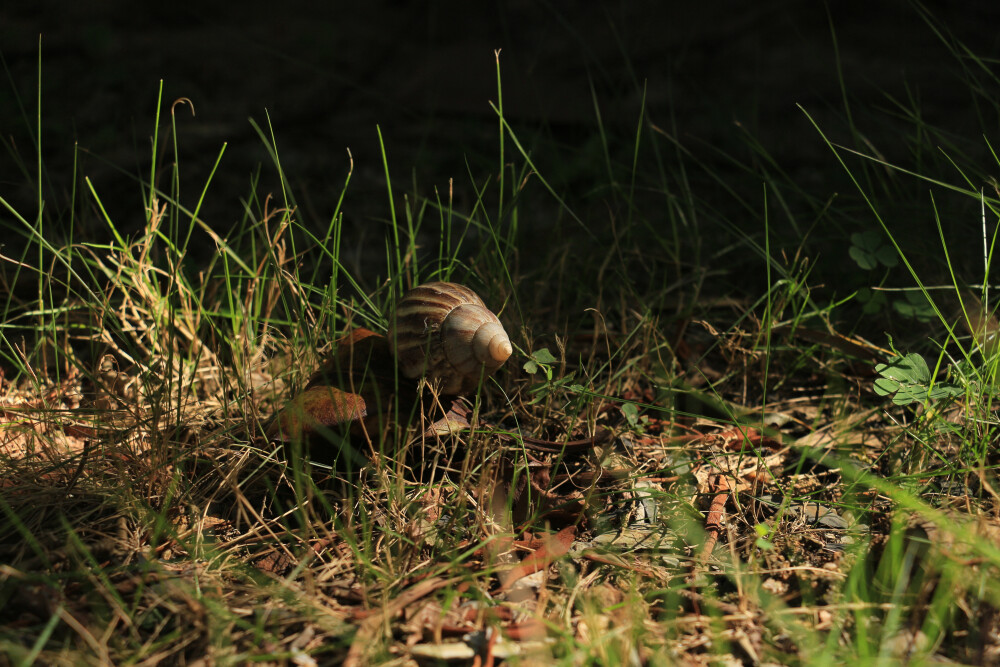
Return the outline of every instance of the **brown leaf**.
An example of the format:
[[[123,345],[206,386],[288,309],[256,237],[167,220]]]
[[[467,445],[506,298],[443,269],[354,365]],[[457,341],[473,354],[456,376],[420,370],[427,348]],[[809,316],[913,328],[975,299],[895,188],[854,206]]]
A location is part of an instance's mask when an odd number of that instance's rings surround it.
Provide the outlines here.
[[[301,439],[322,430],[346,425],[364,418],[367,414],[366,403],[360,395],[351,393],[329,386],[318,385],[309,388],[290,401],[282,410],[270,427],[268,436],[287,442]]]
[[[471,412],[467,406],[459,399],[455,399],[452,403],[449,409],[444,416],[432,423],[424,432],[424,437],[447,437],[472,428],[468,418]]]
[[[510,639],[516,641],[522,641],[543,640],[547,635],[547,627],[542,620],[529,618],[519,622],[507,625],[502,628],[504,635]]]
[[[281,575],[288,571],[295,563],[294,559],[287,553],[273,548],[263,555],[252,560],[252,564],[262,571],[273,574]]]
[[[568,553],[576,534],[576,526],[568,526],[556,534],[545,539],[542,546],[524,559],[518,566],[507,572],[501,585],[499,591],[504,592],[510,589],[513,584],[524,577],[547,567],[560,557]]]

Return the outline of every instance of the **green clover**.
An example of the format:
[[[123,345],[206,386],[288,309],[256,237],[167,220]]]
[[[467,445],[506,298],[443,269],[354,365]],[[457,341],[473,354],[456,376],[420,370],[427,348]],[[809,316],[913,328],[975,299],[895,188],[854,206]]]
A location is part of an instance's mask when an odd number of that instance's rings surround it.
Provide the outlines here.
[[[907,405],[917,402],[923,404],[962,394],[962,390],[955,385],[939,382],[931,384],[931,375],[925,360],[918,354],[912,353],[895,359],[889,363],[878,364],[875,369],[881,377],[874,382],[874,391],[881,396],[892,396],[893,403],[897,405]]]
[[[850,238],[853,245],[849,248],[849,254],[859,267],[866,270],[873,270],[880,264],[888,268],[892,268],[896,266],[899,260],[896,250],[893,246],[884,244],[882,234],[879,230],[869,230],[862,233],[853,233]]]

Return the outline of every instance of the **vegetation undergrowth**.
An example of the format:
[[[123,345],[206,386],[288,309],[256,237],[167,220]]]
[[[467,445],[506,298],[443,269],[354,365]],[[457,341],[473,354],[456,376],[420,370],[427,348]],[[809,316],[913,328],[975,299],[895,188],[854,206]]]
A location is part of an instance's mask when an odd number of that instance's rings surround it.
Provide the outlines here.
[[[596,90],[589,172],[566,168],[582,158],[552,135],[516,127],[506,115],[497,53],[497,170],[464,174],[428,191],[396,185],[390,138],[378,132],[387,199],[384,242],[374,248],[344,236],[354,161],[346,154],[339,202],[325,221],[304,220],[269,122],[253,123],[281,190],[262,193],[255,174],[234,226],[209,222],[200,213],[226,160],[222,145],[208,180],[191,187],[183,177],[177,116],[192,102],[157,103],[148,173],[132,176],[144,202],[141,229],[112,218],[96,184],[76,172],[59,205],[41,159],[32,167],[8,150],[38,194],[34,212],[0,195],[7,243],[0,270],[6,292],[0,337],[0,650],[7,664],[252,662],[367,664],[487,659],[515,664],[889,663],[944,659],[980,664],[999,660],[996,482],[998,328],[989,287],[1000,197],[985,166],[923,120],[915,103],[889,99],[890,113],[856,108],[845,87],[839,126],[828,128],[801,109],[828,154],[840,192],[806,185],[745,128],[732,151],[701,145],[641,104],[629,129],[605,126]],[[516,351],[504,368],[455,405],[429,387],[408,388],[398,376],[365,419],[329,419],[308,436],[275,437],[275,426],[302,395],[315,371],[360,327],[385,336],[393,306],[408,288],[436,279],[466,283],[500,316]],[[1000,112],[991,62],[969,53],[916,5],[956,59],[985,114]],[[914,160],[894,163],[864,128],[887,122],[886,144],[905,136]],[[40,99],[31,136],[40,155]]]

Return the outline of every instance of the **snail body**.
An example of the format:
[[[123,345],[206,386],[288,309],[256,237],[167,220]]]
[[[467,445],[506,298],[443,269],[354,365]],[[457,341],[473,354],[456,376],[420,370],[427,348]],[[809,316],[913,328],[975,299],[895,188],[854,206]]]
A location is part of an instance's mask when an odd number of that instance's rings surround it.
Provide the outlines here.
[[[443,394],[458,394],[472,391],[482,379],[497,370],[513,352],[510,340],[498,319],[472,290],[459,284],[444,282],[432,282],[415,287],[401,298],[392,317],[388,338],[401,374],[409,378],[427,377],[440,382],[439,389]]]

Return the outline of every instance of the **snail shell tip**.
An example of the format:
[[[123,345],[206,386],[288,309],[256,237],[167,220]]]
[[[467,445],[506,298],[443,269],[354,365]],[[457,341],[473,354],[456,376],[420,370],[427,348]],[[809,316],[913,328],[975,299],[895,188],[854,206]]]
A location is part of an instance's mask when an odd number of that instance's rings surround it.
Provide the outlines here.
[[[503,339],[491,344],[490,349],[491,356],[496,362],[501,363],[505,362],[511,355],[513,351],[510,341],[505,336]]]

